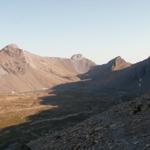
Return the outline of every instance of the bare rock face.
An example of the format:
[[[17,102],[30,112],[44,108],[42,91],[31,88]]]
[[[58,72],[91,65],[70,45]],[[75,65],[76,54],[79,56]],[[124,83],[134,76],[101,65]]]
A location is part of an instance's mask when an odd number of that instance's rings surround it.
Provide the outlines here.
[[[23,50],[19,48],[16,44],[10,44],[8,45],[4,48],[1,50],[3,51],[9,55],[9,56],[13,57],[17,57],[23,54]]]
[[[23,50],[19,48],[16,44],[10,44],[3,48],[0,52],[0,62],[1,74],[6,74],[6,73],[10,74],[14,74],[21,73],[21,74],[25,73],[26,63],[25,55],[24,54]]]
[[[83,58],[82,54],[75,54],[70,58],[73,60],[77,61]]]
[[[87,72],[93,67],[97,65],[92,61],[82,56],[82,54],[76,54],[72,56],[71,59],[75,67],[76,71],[80,74],[82,74]]]
[[[113,67],[111,68],[113,72],[114,71],[121,70],[130,66],[131,66],[131,64],[127,62],[122,58],[119,56],[113,59],[114,60],[109,61],[109,64]]]

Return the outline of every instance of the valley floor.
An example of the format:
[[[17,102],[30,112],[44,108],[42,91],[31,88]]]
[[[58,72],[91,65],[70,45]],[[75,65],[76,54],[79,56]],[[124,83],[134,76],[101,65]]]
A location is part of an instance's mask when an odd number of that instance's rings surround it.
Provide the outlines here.
[[[0,149],[8,148],[9,149],[24,149],[20,147],[26,144],[32,140],[35,140],[43,136],[57,132],[66,129],[75,125],[95,114],[101,112],[110,107],[114,104],[115,97],[110,95],[110,96],[104,93],[95,93],[83,91],[83,92],[76,90],[75,91],[71,90],[64,90],[57,92],[52,91],[46,92],[24,93],[13,95],[1,95],[0,98]]]
[[[139,145],[143,148],[140,144],[144,139],[143,137],[145,133],[146,140],[148,140],[148,131],[141,128],[140,120],[144,123],[144,119],[150,120],[148,117],[150,104],[148,100],[149,96],[145,99],[139,98],[138,100],[132,95],[128,95],[122,92],[97,92],[82,90],[78,90],[64,89],[66,90],[30,93],[24,93],[16,95],[0,95],[0,149],[9,150],[25,150],[29,149],[36,150],[62,150],[93,149],[108,150],[106,149],[119,150],[123,145],[125,150],[135,149],[138,147],[133,144],[139,142]],[[127,128],[131,125],[135,125],[135,128]],[[139,140],[141,133],[143,139]],[[148,122],[142,125],[148,126]],[[134,132],[127,135],[128,132]],[[130,138],[138,138],[134,139],[130,140]],[[144,114],[147,114],[144,118]],[[136,131],[138,135],[136,137]]]

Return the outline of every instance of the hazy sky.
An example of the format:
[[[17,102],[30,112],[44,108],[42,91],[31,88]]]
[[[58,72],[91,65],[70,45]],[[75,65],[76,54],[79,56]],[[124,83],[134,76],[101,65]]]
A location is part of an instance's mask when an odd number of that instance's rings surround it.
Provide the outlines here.
[[[22,48],[34,53],[46,56],[52,56],[69,57],[75,53],[82,53],[83,55],[92,59],[98,63],[104,63],[116,56],[120,55],[129,61],[134,62],[144,59],[150,55],[150,0],[0,0],[0,48],[1,48],[10,43],[15,43]]]

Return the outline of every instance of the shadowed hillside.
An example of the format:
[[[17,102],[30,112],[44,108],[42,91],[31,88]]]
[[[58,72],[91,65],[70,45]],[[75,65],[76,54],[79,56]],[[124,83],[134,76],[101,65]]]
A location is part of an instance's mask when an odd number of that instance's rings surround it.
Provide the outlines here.
[[[19,95],[9,96],[1,96],[5,103],[2,104],[1,107],[0,117],[2,118],[0,122],[1,127],[0,134],[0,149],[7,148],[13,150],[13,149],[18,150],[22,150],[28,148],[27,143],[45,136],[49,134],[54,134],[62,130],[72,127],[81,122],[96,114],[100,113],[110,108],[115,105],[123,102],[132,100],[135,95],[129,95],[120,91],[113,92],[111,91],[104,92],[104,91],[95,92],[91,91],[87,91],[85,87],[81,92],[81,88],[75,89],[71,89],[70,84],[66,84],[61,86],[60,90],[57,86],[51,91],[47,92],[39,92],[23,93]]]
[[[113,71],[112,69],[113,65],[109,63],[100,66],[96,66],[94,67],[88,72],[84,74],[77,76],[82,80],[77,82],[72,83],[64,84],[59,85],[54,88],[56,91],[67,90],[86,90],[87,92],[91,92],[96,93],[101,92],[112,93],[118,91],[118,92],[136,94],[138,93],[139,95],[150,91],[150,80],[149,75],[150,77],[150,62],[149,58],[145,60],[140,62],[126,67],[126,68]]]
[[[110,149],[114,150],[118,150],[122,149],[127,150],[140,150],[144,149],[148,150],[150,147],[149,143],[150,135],[149,129],[150,117],[150,99],[148,95],[146,96],[140,97],[127,102],[122,103],[114,106],[84,121],[73,127],[65,129],[65,130],[57,132],[53,134],[50,134],[38,139],[31,142],[27,145],[33,150],[53,150],[53,149],[57,150],[84,149],[84,150],[89,149],[98,150],[96,149],[103,150]]]

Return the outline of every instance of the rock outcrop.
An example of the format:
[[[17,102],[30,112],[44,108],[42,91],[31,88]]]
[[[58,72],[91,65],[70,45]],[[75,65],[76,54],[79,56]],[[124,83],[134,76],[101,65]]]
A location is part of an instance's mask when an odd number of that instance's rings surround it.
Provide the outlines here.
[[[92,67],[96,66],[96,64],[92,61],[82,56],[82,54],[76,54],[72,56],[71,59],[77,72],[79,72],[81,74],[85,73],[92,69]]]
[[[110,63],[107,63],[111,65],[112,72],[113,71],[121,70],[130,66],[131,66],[131,64],[127,62],[122,58],[119,56],[115,58],[108,62]]]

